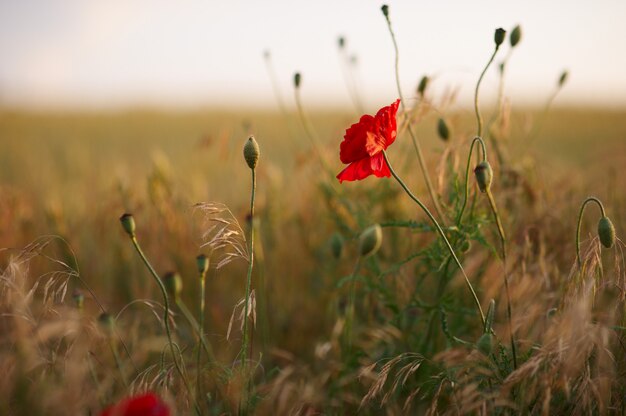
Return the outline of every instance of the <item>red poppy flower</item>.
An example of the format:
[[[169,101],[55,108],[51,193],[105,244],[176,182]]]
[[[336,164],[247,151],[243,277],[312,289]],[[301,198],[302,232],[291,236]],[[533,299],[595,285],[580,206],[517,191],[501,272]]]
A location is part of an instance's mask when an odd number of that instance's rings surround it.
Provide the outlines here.
[[[158,396],[149,392],[145,394],[127,398],[101,412],[100,416],[169,416],[170,412],[166,404],[162,402]]]
[[[373,174],[378,177],[390,177],[391,174],[383,156],[382,151],[387,149],[395,140],[397,133],[396,115],[400,100],[397,100],[389,106],[381,108],[375,116],[363,115],[359,121],[347,129],[340,147],[340,158],[343,164],[350,164],[336,176],[340,182],[347,181],[361,180]]]

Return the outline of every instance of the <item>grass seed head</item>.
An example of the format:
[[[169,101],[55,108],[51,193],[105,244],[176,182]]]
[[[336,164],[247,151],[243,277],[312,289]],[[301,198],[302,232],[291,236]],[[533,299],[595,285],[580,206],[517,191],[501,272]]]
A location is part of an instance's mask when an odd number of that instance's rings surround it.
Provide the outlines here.
[[[130,237],[134,237],[135,235],[135,231],[136,227],[133,215],[129,213],[125,213],[120,217],[120,221],[122,225],[122,226],[126,232]]]
[[[439,118],[437,128],[438,134],[441,139],[447,142],[450,136],[450,131],[448,126],[446,122],[443,118]]]
[[[493,176],[493,172],[491,167],[488,161],[483,161],[478,164],[474,170],[475,175],[480,191],[484,193],[489,190],[492,182]]]
[[[359,238],[359,252],[360,256],[365,257],[369,256],[375,253],[380,247],[382,243],[382,230],[379,224],[374,224],[364,230],[361,234]]]
[[[183,287],[182,278],[178,272],[169,272],[164,275],[163,279],[163,283],[169,295],[172,296],[175,301],[179,300]]]
[[[604,216],[599,220],[598,227],[598,234],[601,242],[604,247],[610,248],[614,245],[616,236],[614,227],[612,221],[608,217]]]
[[[204,276],[208,270],[209,266],[209,260],[207,256],[203,254],[201,254],[196,257],[198,271],[201,276]]]
[[[515,28],[511,31],[509,39],[511,47],[515,47],[520,41],[521,39],[522,33],[520,25],[518,25],[514,27]]]
[[[504,42],[506,33],[505,29],[499,28],[495,30],[494,39],[496,45],[496,49],[497,48]]]
[[[246,142],[243,149],[243,154],[247,164],[250,169],[255,169],[260,155],[260,149],[258,144],[254,137],[255,136],[250,136]]]

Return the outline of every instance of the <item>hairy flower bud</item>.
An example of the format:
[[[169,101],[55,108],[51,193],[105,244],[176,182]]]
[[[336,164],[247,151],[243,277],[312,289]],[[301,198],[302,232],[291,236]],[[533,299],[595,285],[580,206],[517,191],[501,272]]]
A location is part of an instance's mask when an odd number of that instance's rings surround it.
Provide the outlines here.
[[[603,246],[607,248],[611,248],[614,244],[616,236],[614,227],[611,221],[608,217],[604,216],[600,220],[598,224],[598,234],[601,242]]]
[[[295,88],[299,88],[301,84],[301,77],[302,79],[300,72],[296,72],[294,75],[293,80]]]
[[[207,273],[209,266],[209,261],[208,257],[203,254],[201,254],[196,257],[198,271],[201,276],[203,276]]]
[[[447,124],[443,118],[439,118],[438,122],[437,129],[439,136],[442,140],[446,141],[448,140],[450,136],[450,132],[449,128]]]
[[[560,76],[558,82],[558,87],[560,88],[564,85],[568,78],[568,71],[566,70],[564,70]]]
[[[487,356],[492,352],[493,337],[492,337],[491,333],[484,333],[479,339],[476,344],[477,349],[483,354]]]
[[[134,219],[132,214],[128,213],[124,213],[120,218],[120,221],[122,225],[123,228],[130,237],[134,237],[135,235],[135,231],[136,227]]]
[[[182,292],[183,286],[182,279],[179,273],[175,272],[169,272],[164,275],[163,279],[163,283],[169,295],[176,301],[180,299],[180,295]]]
[[[484,193],[489,190],[491,185],[493,176],[493,172],[489,162],[483,161],[478,164],[474,170],[475,175],[480,191]]]
[[[388,5],[384,4],[385,5],[381,6],[381,10],[384,16],[388,19],[389,17],[389,9]]]
[[[246,142],[243,149],[243,154],[247,164],[250,169],[255,169],[260,155],[260,149],[258,144],[254,137],[255,136],[250,136]]]
[[[364,257],[374,254],[380,247],[382,243],[382,230],[379,224],[374,224],[364,230],[361,234],[359,238],[359,254]]]
[[[73,293],[72,297],[78,310],[82,310],[84,307],[84,295],[80,290],[76,289]]]
[[[113,333],[114,325],[114,317],[109,314],[110,313],[104,312],[98,317],[98,321],[101,326],[106,332],[109,336]]]
[[[335,259],[339,259],[341,256],[343,249],[344,241],[342,236],[338,233],[334,233],[332,237],[331,236],[330,246],[332,254]]]
[[[423,76],[420,80],[420,81],[418,85],[417,91],[420,96],[423,97],[426,89],[429,83],[430,79],[428,76]]]
[[[512,31],[511,31],[509,39],[511,47],[514,47],[520,42],[522,33],[520,25],[516,25]]]
[[[494,39],[496,45],[496,49],[497,48],[503,43],[505,38],[506,32],[504,29],[500,28],[499,28],[495,30]]]
[[[340,49],[343,49],[345,46],[345,42],[346,44],[345,38],[342,36],[341,35],[338,39],[338,45]]]

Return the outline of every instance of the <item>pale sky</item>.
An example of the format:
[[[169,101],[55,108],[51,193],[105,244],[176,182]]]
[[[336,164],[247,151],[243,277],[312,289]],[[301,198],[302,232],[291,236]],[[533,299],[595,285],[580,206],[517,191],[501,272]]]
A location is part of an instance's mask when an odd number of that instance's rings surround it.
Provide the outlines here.
[[[269,49],[286,103],[293,104],[292,73],[303,72],[302,99],[309,105],[349,106],[350,102],[339,61],[337,38],[342,34],[347,40],[348,51],[358,56],[358,78],[361,94],[374,108],[388,103],[396,97],[393,48],[380,7],[384,2],[365,0],[326,1],[284,0],[246,1],[242,0],[0,0],[0,105],[45,107],[52,106],[92,108],[140,105],[177,106],[277,107],[262,52]],[[400,73],[405,93],[410,94],[423,74],[437,75],[434,92],[443,91],[448,87],[460,87],[459,105],[470,105],[476,79],[493,50],[493,32],[498,26],[508,30],[520,23],[524,34],[510,61],[506,92],[515,104],[542,104],[552,91],[562,70],[569,69],[570,79],[557,99],[559,104],[611,106],[626,106],[626,0],[476,0],[436,1],[389,1],[391,18],[400,48]],[[494,96],[496,87],[495,64],[485,80],[481,95],[486,102]],[[504,58],[509,42],[499,53]]]

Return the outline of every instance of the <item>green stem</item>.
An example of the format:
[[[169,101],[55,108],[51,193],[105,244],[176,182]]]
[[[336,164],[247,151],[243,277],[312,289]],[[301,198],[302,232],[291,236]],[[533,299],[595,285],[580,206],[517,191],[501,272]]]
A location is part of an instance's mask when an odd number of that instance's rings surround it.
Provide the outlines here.
[[[200,273],[200,294],[199,317],[200,322],[198,327],[199,343],[207,350],[207,345],[204,341],[204,326],[205,304],[205,284],[206,272],[204,271]],[[200,397],[201,373],[200,369],[202,350],[198,344],[197,353],[197,358],[196,367],[197,371],[196,388],[196,397]]]
[[[243,341],[241,358],[243,363],[244,374],[247,369],[247,364],[249,343],[248,324],[248,318],[251,288],[252,274],[254,258],[254,206],[256,187],[256,173],[255,169],[251,169],[251,175],[252,183],[250,209],[249,224],[250,228],[249,245],[249,265],[247,275],[245,294],[244,316]],[[250,397],[250,384],[246,382],[246,405],[244,413],[248,413]]]
[[[474,146],[476,142],[480,143],[482,149],[482,153],[483,161],[486,161],[487,159],[486,145],[481,137],[477,136],[472,140],[468,156],[467,161],[465,180],[464,200],[456,220],[457,227],[461,225],[462,218],[469,198],[469,180],[471,159]]]
[[[215,359],[212,348],[210,344],[206,339],[200,325],[193,316],[193,315],[182,299],[176,299],[176,304],[181,311],[183,315],[198,337],[201,345],[208,357],[210,362],[215,362]]]
[[[109,338],[109,345],[113,356],[116,363],[116,366],[120,374],[123,383],[126,388],[128,388],[128,382],[125,375],[119,355],[115,347],[115,345],[112,338],[110,336]]]
[[[602,217],[605,217],[605,210],[602,203],[598,198],[594,197],[588,197],[582,204],[579,213],[577,226],[576,237],[576,249],[577,261],[579,268],[582,267],[582,263],[580,253],[580,233],[582,224],[582,220],[585,207],[588,203],[593,202],[597,204],[600,208]]]
[[[163,283],[143,252],[134,233],[130,238],[136,250],[144,263],[154,278],[161,292],[164,302],[164,324],[168,341],[168,342],[176,370],[181,377],[191,398],[192,396],[192,392],[188,381],[179,362],[176,358],[169,322],[169,313],[170,307],[167,292]],[[197,402],[194,403],[196,413],[201,414],[200,408]]]
[[[417,155],[420,168],[428,189],[429,194],[438,216],[444,221],[445,217],[441,208],[429,175],[420,145],[412,128],[411,125],[410,119],[407,119],[407,129],[412,140],[413,146]],[[399,51],[395,35],[388,15],[385,15],[386,20],[394,48],[395,54],[395,75],[398,94],[400,99],[401,109],[403,113],[406,113],[405,101],[402,92],[399,74]]]
[[[485,317],[476,293],[467,275],[464,270],[451,245],[441,227],[434,217],[425,205],[410,191],[406,185],[396,173],[389,162],[386,152],[383,149],[382,153],[386,163],[392,175],[411,199],[418,204],[418,205],[425,213],[436,228],[440,236],[444,242],[450,254],[459,268],[463,275],[466,283],[475,303],[480,316],[483,327],[485,323]]]
[[[507,316],[510,329],[510,341],[513,358],[514,368],[517,369],[517,356],[516,345],[513,332],[512,315],[512,310],[508,279],[508,274],[506,256],[506,239],[503,227],[494,198],[490,189],[486,189],[486,194],[496,222],[501,244],[502,256],[504,271],[504,277],[505,293],[507,300]]]
[[[497,45],[489,60],[487,64],[484,68],[477,82],[475,90],[474,101],[475,112],[477,121],[477,136],[482,136],[483,121],[480,113],[479,104],[479,88],[483,78],[487,70],[493,61],[499,49]]]
[[[295,99],[297,110],[306,134],[310,141],[315,153],[316,153],[321,164],[325,171],[332,177],[334,176],[326,160],[323,156],[322,151],[312,127],[305,113],[301,102],[300,93],[300,87],[295,87]]]
[[[346,337],[348,354],[351,353],[353,337],[353,328],[355,313],[356,280],[356,278],[360,265],[361,256],[359,256],[355,264],[352,274],[350,287],[349,294],[349,300],[346,317]]]

